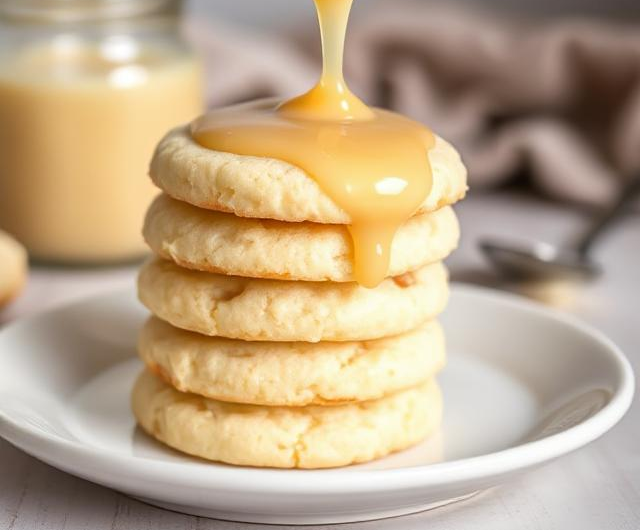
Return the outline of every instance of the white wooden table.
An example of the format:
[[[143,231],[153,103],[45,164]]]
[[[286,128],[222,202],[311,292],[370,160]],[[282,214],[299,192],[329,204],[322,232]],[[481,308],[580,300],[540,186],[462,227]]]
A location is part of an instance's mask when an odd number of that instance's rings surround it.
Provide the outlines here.
[[[517,480],[481,494],[466,502],[415,515],[367,523],[341,525],[341,529],[369,529],[550,530],[640,530],[640,403],[637,397],[629,414],[614,430],[592,445]],[[257,526],[211,520],[174,513],[151,507],[107,489],[73,477],[39,462],[0,440],[0,529],[24,530],[85,529],[89,530],[242,529]],[[640,373],[640,215],[626,217],[598,249],[597,257],[606,267],[606,274],[599,280],[577,291],[568,309],[606,333],[620,345],[633,363],[636,373]],[[458,207],[464,234],[461,248],[449,262],[455,279],[494,283],[494,278],[476,249],[477,238],[482,235],[524,235],[557,242],[580,226],[583,215],[562,207],[512,195],[473,196]],[[87,295],[133,285],[134,266],[117,269],[83,270],[34,269],[26,294],[0,316],[0,324]]]

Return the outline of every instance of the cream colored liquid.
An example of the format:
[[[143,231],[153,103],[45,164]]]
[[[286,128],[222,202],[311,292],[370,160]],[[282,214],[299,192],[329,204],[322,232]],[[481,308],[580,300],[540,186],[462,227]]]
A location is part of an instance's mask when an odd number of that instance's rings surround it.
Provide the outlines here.
[[[354,244],[355,276],[358,282],[367,287],[374,287],[387,276],[391,246],[395,232],[417,209],[426,197],[431,187],[431,174],[427,151],[433,144],[433,134],[421,125],[397,114],[368,107],[350,92],[343,78],[342,62],[345,33],[352,0],[315,0],[321,29],[323,52],[323,73],[317,85],[307,93],[277,106],[263,102],[210,112],[192,123],[193,138],[203,146],[220,151],[281,159],[302,168],[313,177],[328,195],[349,214],[352,222],[349,228]]]
[[[0,225],[27,246],[32,256],[42,259],[69,262],[99,262],[127,259],[142,254],[145,248],[140,232],[144,214],[156,191],[147,175],[148,163],[155,145],[168,128],[190,120],[202,111],[201,72],[196,60],[186,57],[164,58],[158,53],[143,53],[135,63],[118,67],[103,58],[97,48],[77,45],[60,49],[46,46],[36,47],[15,58],[7,75],[0,75]]]

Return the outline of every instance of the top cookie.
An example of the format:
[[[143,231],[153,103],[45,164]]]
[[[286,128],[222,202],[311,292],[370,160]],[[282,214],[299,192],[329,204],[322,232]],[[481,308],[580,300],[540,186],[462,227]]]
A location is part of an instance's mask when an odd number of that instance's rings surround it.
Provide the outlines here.
[[[241,217],[252,217],[293,222],[306,221],[335,224],[351,224],[350,216],[323,192],[314,179],[301,169],[281,160],[214,151],[201,146],[192,139],[187,127],[179,127],[171,131],[161,140],[152,159],[150,173],[153,182],[170,196],[202,208],[232,213]],[[433,181],[431,191],[419,209],[418,213],[437,210],[462,198],[466,192],[466,170],[456,150],[448,142],[436,136],[435,145],[427,152],[431,164]]]

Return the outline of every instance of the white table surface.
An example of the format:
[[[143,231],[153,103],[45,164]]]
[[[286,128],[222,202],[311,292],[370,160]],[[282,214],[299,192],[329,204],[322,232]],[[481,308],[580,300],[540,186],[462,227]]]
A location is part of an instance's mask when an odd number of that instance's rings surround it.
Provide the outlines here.
[[[341,525],[341,529],[376,530],[380,529],[531,530],[536,529],[555,530],[636,530],[640,528],[640,405],[637,397],[629,414],[614,430],[586,448],[500,487],[485,492],[466,502],[415,515],[366,523]],[[260,526],[211,520],[169,512],[146,505],[105,488],[68,475],[36,460],[0,440],[0,529],[23,530],[83,529],[94,530],[234,529],[255,528]],[[572,299],[564,290],[561,299],[565,308],[605,332],[626,352],[636,371],[640,372],[640,215],[631,215],[622,221],[597,249],[596,256],[606,267],[606,274],[595,282],[576,291]],[[458,207],[464,234],[461,249],[448,261],[454,278],[494,284],[494,278],[476,249],[478,237],[484,235],[521,235],[558,242],[580,227],[585,215],[560,206],[509,194],[472,196]],[[85,296],[122,287],[133,287],[135,266],[112,269],[90,270],[34,269],[27,290],[17,302],[0,314],[0,324]]]

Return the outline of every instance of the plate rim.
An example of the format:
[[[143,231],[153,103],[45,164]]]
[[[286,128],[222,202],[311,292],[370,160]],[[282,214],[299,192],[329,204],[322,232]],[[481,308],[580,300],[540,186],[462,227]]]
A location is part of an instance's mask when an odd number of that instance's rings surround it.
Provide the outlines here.
[[[91,462],[92,474],[86,469],[76,469],[76,474],[113,484],[116,477],[137,480],[141,478],[187,488],[218,489],[230,492],[263,492],[267,489],[270,494],[316,494],[326,492],[329,485],[333,494],[350,493],[371,493],[440,486],[475,480],[491,476],[518,472],[552,460],[590,443],[608,431],[620,421],[632,404],[635,386],[635,379],[631,365],[617,345],[599,330],[576,317],[515,294],[470,284],[453,282],[450,290],[458,296],[477,297],[549,320],[555,320],[599,344],[615,368],[618,387],[607,404],[592,416],[560,432],[498,451],[451,461],[393,469],[357,469],[345,473],[344,468],[317,470],[304,470],[239,467],[217,463],[213,468],[198,462],[177,462],[157,461],[150,458],[126,455],[66,439],[14,420],[0,409],[0,435],[16,447],[49,464],[73,473],[70,461],[77,461],[81,457]],[[47,318],[51,314],[107,299],[131,295],[131,289],[118,289],[79,299],[13,322],[0,329],[0,337],[14,328],[29,326],[35,321]],[[174,473],[186,468],[188,472]]]

